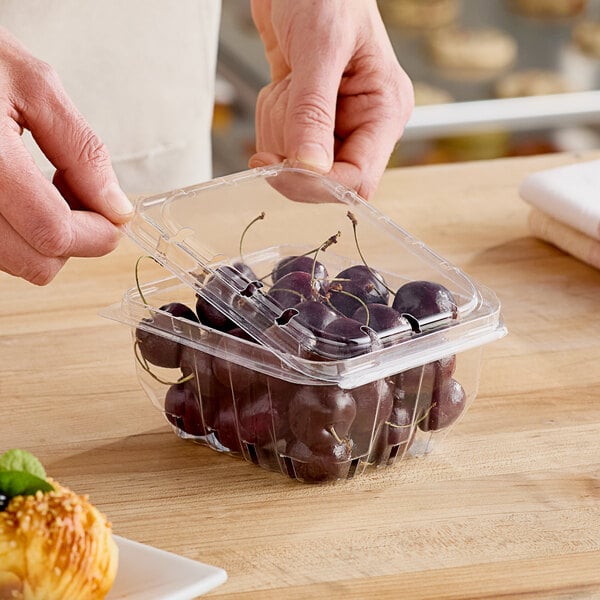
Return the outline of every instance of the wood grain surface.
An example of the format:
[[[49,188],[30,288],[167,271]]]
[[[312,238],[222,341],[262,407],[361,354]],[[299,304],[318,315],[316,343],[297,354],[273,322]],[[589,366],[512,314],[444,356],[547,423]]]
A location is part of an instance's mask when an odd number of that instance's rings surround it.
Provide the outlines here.
[[[479,393],[466,415],[435,453],[422,460],[413,459],[336,485],[308,486],[177,438],[146,398],[136,378],[128,328],[99,317],[98,310],[116,301],[133,283],[133,264],[141,251],[126,239],[114,253],[101,259],[72,259],[51,284],[41,289],[0,273],[0,450],[17,446],[36,453],[54,478],[89,497],[110,519],[117,534],[224,568],[230,579],[208,595],[223,600],[331,598],[393,600],[400,598],[450,600],[511,598],[529,600],[600,598],[600,273],[528,234],[526,223],[528,208],[518,197],[517,186],[530,171],[599,157],[594,153],[577,156],[569,154],[389,170],[373,203],[417,237],[499,295],[509,335],[485,347]]]

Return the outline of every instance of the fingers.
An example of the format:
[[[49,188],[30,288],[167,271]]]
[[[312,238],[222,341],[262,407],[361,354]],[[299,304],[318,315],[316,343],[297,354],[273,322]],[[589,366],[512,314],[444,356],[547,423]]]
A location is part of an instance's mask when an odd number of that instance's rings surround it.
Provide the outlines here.
[[[51,258],[43,256],[36,251],[20,236],[15,232],[4,218],[0,214],[0,269],[9,274],[26,280],[37,285],[45,285],[50,282],[63,266],[67,259],[55,257]]]
[[[58,191],[39,171],[33,159],[22,144],[19,135],[5,129],[0,142],[0,205],[1,225],[4,233],[0,249],[0,266],[5,270],[35,283],[47,283],[69,256],[101,256],[113,250],[121,237],[119,228],[103,216],[92,211],[72,211]]]
[[[19,63],[23,75],[15,79],[15,107],[20,116],[21,124],[30,130],[39,147],[56,168],[60,176],[80,205],[99,213],[114,223],[124,223],[130,218],[133,208],[119,185],[106,148],[75,107],[63,88],[54,70],[46,64],[32,57]]]

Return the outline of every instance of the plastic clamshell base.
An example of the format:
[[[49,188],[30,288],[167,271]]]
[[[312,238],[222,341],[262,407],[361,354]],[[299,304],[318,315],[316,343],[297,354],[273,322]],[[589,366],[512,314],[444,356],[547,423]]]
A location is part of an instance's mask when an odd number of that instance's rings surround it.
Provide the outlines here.
[[[427,454],[453,429],[477,394],[483,346],[506,334],[497,297],[437,254],[348,189],[316,173],[283,165],[249,171],[139,201],[126,233],[170,272],[170,276],[126,290],[120,303],[107,308],[103,315],[130,326],[138,378],[145,392],[179,436],[304,482],[315,483],[348,479],[372,469],[387,467],[403,459]],[[295,279],[309,284],[296,300],[297,291],[281,272],[296,257],[308,258],[308,270],[291,272]],[[315,326],[300,309],[306,303],[328,313],[329,323]],[[418,295],[429,290],[427,311],[405,297],[407,288]],[[376,314],[396,313],[393,326],[382,326]],[[331,333],[339,323],[354,326],[352,334]],[[353,288],[360,271],[362,284]]]

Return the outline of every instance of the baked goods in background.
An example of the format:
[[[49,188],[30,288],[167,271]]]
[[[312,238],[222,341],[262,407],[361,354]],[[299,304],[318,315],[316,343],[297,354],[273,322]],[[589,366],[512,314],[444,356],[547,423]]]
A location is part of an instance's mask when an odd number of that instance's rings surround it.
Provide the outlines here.
[[[540,69],[528,69],[507,74],[498,80],[495,85],[495,94],[497,98],[508,98],[566,93],[573,91],[572,87],[561,73],[556,71]]]
[[[399,27],[421,29],[430,29],[448,25],[454,22],[460,14],[461,4],[460,0],[379,0],[378,4],[384,20],[386,24]]]
[[[600,20],[593,21],[591,20],[586,20],[575,25],[572,31],[572,40],[576,48],[587,56],[600,60]]]
[[[455,101],[450,92],[440,87],[421,81],[413,81],[413,88],[414,92],[415,106],[423,106],[450,103]]]
[[[572,17],[580,14],[587,8],[588,0],[509,0],[509,7],[516,12],[530,17],[547,18],[561,18]]]
[[[112,536],[111,525],[85,495],[79,495],[51,479],[47,479],[38,461],[34,474],[18,468],[31,466],[31,455],[12,450],[0,456],[0,599],[25,600],[101,600],[106,597],[115,580],[118,564],[118,548]],[[15,482],[24,481],[26,485],[15,486]]]
[[[516,59],[518,51],[517,43],[513,36],[499,28],[491,27],[472,28],[466,27],[449,27],[431,33],[428,40],[429,53],[434,64],[441,69],[446,76],[468,77],[490,76],[509,67]]]

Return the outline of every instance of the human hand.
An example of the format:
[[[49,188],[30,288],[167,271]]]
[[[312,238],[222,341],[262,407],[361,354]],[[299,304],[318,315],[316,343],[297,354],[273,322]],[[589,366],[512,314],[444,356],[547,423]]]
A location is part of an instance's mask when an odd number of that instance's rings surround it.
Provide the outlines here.
[[[374,0],[252,0],[252,15],[264,45],[271,72],[272,82],[260,91],[257,101],[256,120],[256,152],[249,160],[250,167],[272,164],[287,159],[322,172],[351,188],[367,199],[372,196],[414,106],[412,84],[398,62]]]
[[[101,256],[113,250],[121,237],[117,225],[126,222],[132,213],[132,206],[119,186],[106,149],[68,97],[55,72],[50,66],[32,56],[9,32],[0,27],[0,269],[38,285],[45,285],[51,281],[70,256]],[[52,183],[45,178],[24,145],[21,136],[24,129],[29,129],[40,148],[56,168]]]

